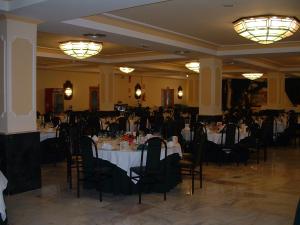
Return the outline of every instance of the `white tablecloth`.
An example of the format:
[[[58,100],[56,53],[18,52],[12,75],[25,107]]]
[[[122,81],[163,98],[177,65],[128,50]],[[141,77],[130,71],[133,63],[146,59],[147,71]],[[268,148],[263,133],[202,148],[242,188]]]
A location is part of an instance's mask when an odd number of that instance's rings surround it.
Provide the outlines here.
[[[48,130],[41,130],[40,133],[40,142],[41,142],[49,138],[52,138],[56,137],[56,133],[54,129],[54,132],[51,128],[51,131],[50,129]]]
[[[2,173],[0,170],[0,212],[2,220],[5,221],[6,219],[5,205],[3,196],[3,192],[6,188],[7,186],[7,182],[8,182],[6,178]]]
[[[207,129],[207,138],[208,140],[213,142],[217,144],[221,144],[222,142],[222,133],[220,133]],[[239,143],[237,142],[247,137],[248,136],[248,132],[244,131],[240,131],[239,133],[239,137],[238,138],[238,134],[236,131],[235,143]],[[226,134],[223,134],[223,143],[225,143]]]
[[[137,150],[110,150],[98,149],[98,157],[104,160],[106,160],[117,166],[123,170],[126,171],[128,176],[130,176],[130,169],[131,167],[135,167],[140,165],[141,153],[141,151]],[[167,148],[167,155],[175,154],[177,153],[181,156],[182,156],[181,145],[177,143],[175,146]],[[164,159],[164,151],[161,151],[161,160]],[[144,159],[145,157],[146,159],[146,153],[145,155]]]
[[[274,134],[283,133],[286,128],[286,122],[279,120],[274,120],[274,124],[273,128],[274,126],[273,130]]]

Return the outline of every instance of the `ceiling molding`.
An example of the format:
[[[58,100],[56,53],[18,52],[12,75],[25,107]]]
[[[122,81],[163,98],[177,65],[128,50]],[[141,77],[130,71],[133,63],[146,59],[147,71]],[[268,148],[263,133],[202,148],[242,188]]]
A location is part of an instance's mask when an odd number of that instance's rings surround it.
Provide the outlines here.
[[[175,47],[197,52],[203,53],[211,55],[216,55],[216,50],[207,47],[203,47],[199,45],[196,45],[183,42],[168,38],[157,36],[150,34],[124,28],[117,26],[102,23],[86,19],[74,19],[72,20],[64,21],[63,23],[81,27],[92,29],[104,32],[108,32],[111,33],[141,40],[145,40],[147,41]]]
[[[245,64],[246,64],[260,68],[274,71],[279,71],[280,69],[280,68],[275,66],[260,62],[257,61],[252,59],[246,58],[234,58],[234,61],[241,62]]]
[[[62,53],[54,53],[42,51],[42,49],[38,49],[37,52],[37,56],[39,57],[43,57],[61,59],[70,59],[78,61],[82,61],[100,63],[110,64],[125,63],[136,62],[151,61],[164,60],[177,59],[181,59],[185,58],[184,56],[172,54],[162,54],[158,55],[142,56],[124,57],[112,59],[105,59],[97,57],[93,57],[85,59],[79,60],[66,55]]]
[[[124,17],[118,16],[108,13],[104,13],[100,15],[102,15],[115,19],[139,25],[149,28],[164,32],[165,32],[179,36],[180,36],[191,39],[201,42],[205,43],[206,44],[212,45],[216,47],[218,47],[218,44],[202,39],[192,36],[181,33],[166,29],[156,26],[155,26],[145,23],[130,19]]]

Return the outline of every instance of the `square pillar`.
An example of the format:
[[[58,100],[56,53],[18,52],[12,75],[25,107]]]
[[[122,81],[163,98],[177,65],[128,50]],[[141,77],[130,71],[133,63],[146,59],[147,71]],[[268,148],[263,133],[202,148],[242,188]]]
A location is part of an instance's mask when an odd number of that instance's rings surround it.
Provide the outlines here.
[[[8,192],[12,194],[27,191],[41,187],[41,180],[39,138],[39,134],[36,130],[36,47],[37,23],[28,22],[18,18],[2,17],[0,20],[0,143],[1,147],[0,149],[1,169],[8,179]]]
[[[199,86],[198,91],[199,89],[199,115],[204,116],[218,116],[222,114],[222,60],[213,58],[209,58],[207,59],[201,59],[200,62]]]
[[[115,96],[115,79],[114,68],[111,66],[101,66],[99,67],[100,71],[100,97],[100,110],[103,111],[110,111],[114,110]]]

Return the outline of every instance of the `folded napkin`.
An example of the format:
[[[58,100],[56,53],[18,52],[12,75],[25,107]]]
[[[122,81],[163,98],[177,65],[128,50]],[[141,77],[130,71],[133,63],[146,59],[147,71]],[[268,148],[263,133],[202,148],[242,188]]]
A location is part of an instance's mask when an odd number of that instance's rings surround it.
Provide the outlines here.
[[[101,148],[104,149],[108,150],[112,150],[113,148],[111,144],[109,143],[103,143]]]
[[[168,141],[167,143],[167,147],[169,147],[170,148],[175,146],[174,142],[172,141]]]
[[[97,143],[99,139],[98,138],[95,134],[92,138],[93,141]]]

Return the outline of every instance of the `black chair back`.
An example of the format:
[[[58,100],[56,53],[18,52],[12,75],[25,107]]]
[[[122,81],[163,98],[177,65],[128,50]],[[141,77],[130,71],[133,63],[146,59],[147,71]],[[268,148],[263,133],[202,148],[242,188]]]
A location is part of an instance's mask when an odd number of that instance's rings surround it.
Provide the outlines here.
[[[115,122],[111,123],[109,125],[109,132],[111,136],[115,136],[119,130],[119,124]]]
[[[80,151],[82,156],[83,162],[83,168],[85,176],[88,174],[92,174],[95,169],[100,167],[100,164],[101,160],[98,160],[98,155],[97,146],[93,140],[90,137],[86,136],[82,136],[80,139]]]
[[[237,133],[237,142],[239,142],[239,129],[236,124],[232,123],[227,123],[229,124],[226,124],[222,131],[221,144],[227,146],[233,146],[235,144],[236,140],[236,131]],[[225,144],[224,141],[224,134],[225,136]]]
[[[192,153],[194,157],[193,158],[193,163],[195,167],[199,165],[203,161],[204,145],[207,139],[207,135],[205,132],[205,131],[201,125],[195,132],[196,134],[196,139],[195,137],[192,143]]]
[[[125,132],[126,130],[127,118],[123,116],[119,118],[118,117],[119,130]]]
[[[142,150],[140,167],[142,168],[145,154],[145,150],[147,150],[146,165],[145,169],[146,174],[148,172],[150,173],[159,172],[161,169],[160,159],[161,155],[162,147],[163,149],[165,158],[166,160],[167,154],[167,146],[164,140],[158,137],[152,137],[154,138],[150,138],[145,144]]]

